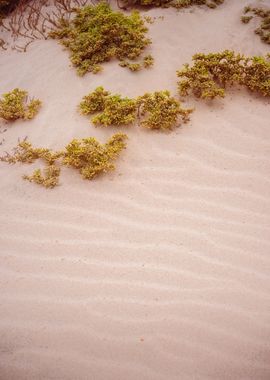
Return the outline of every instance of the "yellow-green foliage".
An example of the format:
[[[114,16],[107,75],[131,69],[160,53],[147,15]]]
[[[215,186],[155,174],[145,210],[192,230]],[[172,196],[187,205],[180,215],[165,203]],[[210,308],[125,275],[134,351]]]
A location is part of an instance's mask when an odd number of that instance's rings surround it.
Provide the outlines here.
[[[12,121],[16,120],[20,118],[25,119],[32,119],[37,113],[41,105],[41,101],[37,99],[28,101],[28,92],[23,90],[16,88],[8,93],[3,94],[0,100],[0,117],[8,121]]]
[[[178,84],[180,95],[185,96],[192,92],[196,97],[203,98],[208,98],[212,99],[216,97],[225,97],[225,86],[236,84],[244,85],[252,91],[254,91],[264,96],[270,96],[270,62],[266,59],[262,57],[246,57],[240,54],[237,54],[232,51],[226,50],[220,53],[197,54],[193,56],[193,67],[186,63],[182,69],[176,73],[181,79]]]
[[[42,186],[46,188],[53,188],[59,184],[60,168],[54,165],[48,165],[44,170],[44,174],[42,174],[41,169],[36,169],[31,176],[27,175],[23,175],[23,179],[33,182]]]
[[[241,19],[243,23],[248,23],[253,17],[254,16],[259,16],[262,20],[260,25],[261,26],[256,29],[255,28],[255,33],[259,35],[262,41],[268,44],[270,44],[270,9],[266,9],[253,7],[245,7],[244,10],[244,14],[252,13],[254,15],[253,16],[242,16]]]
[[[63,45],[69,49],[71,53],[71,60],[80,75],[90,72],[95,73],[100,70],[100,64],[115,57],[120,60],[128,59],[133,60],[139,57],[143,51],[151,42],[146,36],[148,30],[138,11],[133,11],[129,17],[120,12],[113,11],[108,4],[102,2],[95,6],[86,6],[76,10],[76,17],[71,21],[62,20],[62,22],[58,29],[50,34],[52,38],[60,39]]]
[[[40,169],[35,170],[32,175],[24,175],[22,178],[48,188],[52,188],[59,184],[60,168],[55,165],[56,161],[61,165],[66,165],[78,169],[85,179],[92,179],[101,174],[115,169],[114,162],[121,152],[126,146],[127,135],[119,133],[112,136],[107,143],[101,144],[94,138],[87,138],[80,140],[75,139],[70,142],[63,151],[55,151],[45,148],[33,148],[32,144],[26,140],[22,141],[13,149],[13,153],[0,157],[0,161],[6,162],[12,164],[19,162],[26,163],[32,163],[38,159],[42,159],[46,164],[43,175]]]
[[[101,174],[115,169],[113,161],[118,157],[120,153],[126,146],[125,140],[128,139],[126,135],[121,133],[117,133],[105,144],[101,144],[94,138],[87,138],[80,140],[74,139],[66,146],[63,158],[63,163],[66,165],[71,166],[79,170],[84,179],[92,179]]]
[[[167,7],[172,6],[180,9],[181,8],[185,8],[190,7],[194,5],[205,5],[209,7],[210,8],[216,8],[216,6],[221,4],[225,1],[223,0],[122,0],[122,3],[126,6],[132,6],[137,5],[150,7]]]
[[[91,114],[97,111],[101,113],[92,118],[92,122],[98,125],[109,126],[113,125],[116,126],[133,123],[138,115],[139,116],[140,124],[147,128],[165,130],[172,129],[180,119],[184,122],[189,121],[189,116],[192,111],[191,109],[182,109],[180,102],[170,95],[169,91],[165,91],[155,92],[151,94],[147,93],[135,99],[123,98],[118,94],[112,95],[102,87],[98,87],[95,91],[84,97],[79,106],[83,114]]]
[[[145,56],[143,60],[143,64],[145,68],[149,68],[149,67],[153,66],[154,62],[154,57],[153,59],[152,55],[149,55]]]
[[[100,86],[96,88],[93,92],[83,97],[83,99],[79,106],[82,113],[83,114],[87,115],[92,114],[96,112],[100,112],[104,110],[105,104],[105,100],[110,94],[108,91],[104,90],[104,88]]]
[[[205,5],[209,7],[210,8],[216,8],[216,7],[224,2],[224,0],[172,0],[171,4],[175,7],[178,8],[184,8],[189,7],[195,5]]]
[[[121,60],[119,64],[119,66],[123,67],[127,67],[130,71],[134,71],[132,72],[138,71],[142,69],[142,65],[139,63],[131,63],[125,60]]]
[[[182,109],[179,101],[171,96],[169,91],[161,91],[159,92],[155,92],[151,94],[147,93],[137,99],[137,103],[139,108],[139,112],[140,118],[143,117],[143,120],[141,120],[141,126],[152,129],[170,130],[175,127],[180,118],[183,122],[187,122],[189,120],[189,116],[192,111],[191,109]]]
[[[4,156],[0,157],[0,160],[6,162],[13,164],[17,162],[28,163],[32,163],[38,159],[42,159],[46,164],[51,165],[58,159],[62,156],[62,152],[53,152],[52,150],[45,148],[34,148],[30,142],[26,140],[19,142],[17,146],[13,150],[13,154],[7,154]]]
[[[98,87],[95,91],[84,97],[82,101],[79,106],[82,113],[87,115],[92,114],[96,112],[101,112],[92,118],[92,122],[97,125],[108,126],[114,125],[117,126],[129,124],[135,120],[136,116],[136,102],[132,99],[127,98],[123,98],[118,94],[112,95],[102,87]]]

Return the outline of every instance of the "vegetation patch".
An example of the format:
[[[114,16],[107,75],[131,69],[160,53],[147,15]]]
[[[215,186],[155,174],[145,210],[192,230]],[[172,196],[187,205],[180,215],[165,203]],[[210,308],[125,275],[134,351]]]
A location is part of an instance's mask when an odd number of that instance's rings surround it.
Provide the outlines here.
[[[77,69],[78,74],[83,75],[88,72],[96,73],[100,68],[101,64],[114,58],[116,58],[122,61],[126,59],[133,60],[137,59],[151,42],[146,36],[148,30],[138,11],[133,11],[130,16],[126,16],[121,12],[117,11],[113,11],[107,3],[102,2],[95,6],[87,6],[77,9],[75,18],[69,21],[63,20],[59,23],[58,28],[50,33],[50,36],[60,40],[62,44],[70,50],[70,57],[73,64]]]
[[[121,2],[122,6],[120,7],[130,7],[138,5],[140,6],[151,7],[169,7],[171,6],[179,9],[184,8],[190,7],[194,5],[205,5],[209,7],[210,8],[216,8],[216,7],[224,2],[224,0],[122,0]]]
[[[180,119],[184,122],[189,121],[189,116],[192,111],[191,109],[182,109],[180,102],[170,95],[169,91],[163,91],[151,93],[147,93],[135,99],[123,98],[118,94],[112,95],[102,87],[98,87],[91,93],[84,97],[79,106],[82,113],[87,115],[99,112],[99,114],[93,117],[92,122],[97,125],[108,126],[112,126],[127,125],[133,123],[138,116],[140,125],[147,128],[153,129],[168,130],[174,127]]]
[[[170,91],[161,91],[159,92],[155,92],[151,94],[147,93],[137,99],[138,110],[139,110],[140,123],[143,127],[151,129],[171,130],[175,126],[181,117],[183,122],[188,122],[190,113],[194,110],[190,109],[182,109],[179,101],[170,95]]]
[[[128,97],[122,98],[120,94],[112,95],[102,87],[98,87],[96,90],[84,97],[82,101],[79,106],[80,109],[83,114],[87,115],[99,112],[99,114],[93,117],[92,122],[96,125],[109,126],[116,125],[114,126],[126,125],[130,124],[135,121],[136,116],[136,112],[137,108],[135,100],[127,98]]]
[[[41,105],[41,101],[37,99],[28,99],[28,92],[23,90],[16,88],[10,92],[6,93],[2,95],[2,99],[0,99],[0,117],[8,121],[14,121],[21,118],[25,120],[33,118],[37,113]]]
[[[79,170],[83,178],[88,179],[92,179],[101,174],[115,169],[114,160],[118,157],[120,153],[126,146],[125,140],[127,139],[127,135],[119,133],[112,136],[107,143],[101,144],[94,138],[86,138],[81,140],[73,139],[66,147],[66,149],[63,155],[63,164],[67,165]]]
[[[33,182],[47,188],[53,188],[59,184],[60,170],[60,165],[64,165],[78,169],[84,179],[92,179],[102,174],[115,169],[114,161],[118,157],[120,153],[126,146],[127,135],[119,133],[112,136],[107,143],[103,144],[99,143],[95,138],[91,137],[80,140],[74,139],[67,145],[63,151],[55,151],[45,148],[34,148],[31,143],[26,140],[21,141],[13,150],[11,154],[8,153],[4,156],[0,157],[0,161],[6,162],[12,164],[19,162],[26,163],[32,163],[39,159],[44,160],[46,165],[42,173],[41,169],[35,170],[32,175],[24,175],[23,179]]]
[[[206,99],[212,99],[225,96],[225,87],[228,85],[238,84],[246,86],[250,90],[258,93],[263,96],[270,96],[270,62],[268,58],[253,56],[255,57],[246,57],[231,51],[226,50],[220,53],[199,54],[193,55],[193,65],[185,64],[183,69],[177,72],[178,77],[181,78],[178,84],[180,95],[185,96],[192,92],[196,97]]]
[[[261,19],[261,23],[259,27],[255,29],[255,33],[259,35],[262,41],[268,44],[270,44],[270,9],[267,10],[262,8],[250,7],[249,6],[244,8],[244,13],[245,15],[241,17],[241,19],[243,23],[247,23],[255,16],[259,17]]]

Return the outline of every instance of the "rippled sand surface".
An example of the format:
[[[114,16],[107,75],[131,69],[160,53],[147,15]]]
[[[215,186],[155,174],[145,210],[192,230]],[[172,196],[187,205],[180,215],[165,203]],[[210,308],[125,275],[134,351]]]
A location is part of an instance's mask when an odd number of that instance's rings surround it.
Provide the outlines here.
[[[77,172],[64,168],[60,186],[49,191],[21,180],[21,174],[33,172],[33,166],[1,164],[0,305],[0,380],[184,380],[188,379],[243,380],[270,380],[270,148],[269,101],[235,88],[226,97],[211,104],[190,100],[188,104],[196,107],[190,123],[169,134],[148,132],[134,126],[124,129],[129,135],[128,147],[118,160],[116,171],[92,182],[83,181]],[[104,141],[118,129],[95,129],[85,117],[79,115],[75,109],[82,96],[101,85],[113,92],[135,97],[147,91],[168,89],[176,93],[176,71],[196,52],[218,51],[228,48],[250,55],[264,54],[269,50],[252,31],[252,25],[242,25],[240,18],[242,9],[249,1],[227,1],[215,10],[197,8],[192,11],[152,10],[146,14],[158,18],[149,28],[155,65],[153,69],[133,74],[119,67],[117,62],[105,65],[103,74],[79,77],[69,65],[68,54],[54,41],[41,41],[33,44],[27,53],[5,52],[0,55],[0,73],[1,93],[20,86],[43,101],[43,108],[32,122],[17,122],[0,136],[4,141],[0,148],[1,152],[8,151],[25,135],[36,145],[61,148],[74,137],[94,136]]]

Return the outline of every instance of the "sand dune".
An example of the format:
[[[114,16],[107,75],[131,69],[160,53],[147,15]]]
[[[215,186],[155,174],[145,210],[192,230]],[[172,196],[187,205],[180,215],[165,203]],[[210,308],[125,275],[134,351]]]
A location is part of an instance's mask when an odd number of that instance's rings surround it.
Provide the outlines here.
[[[83,181],[76,171],[63,169],[60,187],[47,191],[21,179],[22,174],[32,172],[34,166],[1,164],[0,303],[0,380],[28,379],[155,380],[215,379],[268,380],[270,376],[270,154],[269,100],[233,88],[224,100],[216,100],[213,105],[189,99],[188,104],[196,107],[190,123],[169,134],[149,132],[134,126],[123,130],[129,134],[128,148],[118,160],[116,171],[92,182]],[[17,139],[27,136],[36,145],[61,148],[73,137],[95,136],[104,142],[117,128],[94,128],[87,119],[77,113],[76,107],[83,96],[100,84],[114,92],[135,96],[147,91],[168,89],[176,93],[176,71],[196,52],[216,51],[231,48],[249,55],[264,54],[269,50],[252,31],[252,26],[240,24],[241,10],[250,2],[228,0],[215,10],[197,8],[180,12],[156,9],[146,12],[157,20],[149,27],[153,44],[149,51],[155,58],[154,69],[134,74],[124,70],[115,62],[105,65],[104,73],[80,78],[70,66],[67,53],[54,41],[40,41],[33,44],[25,55],[10,51],[1,53],[0,64],[1,94],[17,86],[43,100],[44,106],[32,122],[17,122],[0,135],[4,140],[0,152],[8,151],[17,143]]]

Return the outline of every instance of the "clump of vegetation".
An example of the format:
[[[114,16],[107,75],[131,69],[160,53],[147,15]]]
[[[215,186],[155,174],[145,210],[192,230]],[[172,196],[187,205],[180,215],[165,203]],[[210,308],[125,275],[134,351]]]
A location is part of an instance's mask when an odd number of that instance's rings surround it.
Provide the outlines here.
[[[216,7],[224,2],[224,0],[122,0],[124,7],[133,6],[137,5],[150,7],[168,7],[172,6],[179,9],[184,8],[190,7],[194,5],[205,5],[209,7],[210,8],[216,8]]]
[[[84,179],[92,179],[101,174],[115,169],[113,161],[118,157],[120,153],[126,146],[125,140],[128,139],[126,135],[121,133],[117,133],[105,144],[101,144],[94,138],[87,138],[80,140],[74,139],[67,145],[63,157],[63,164],[74,167],[79,170]]]
[[[114,161],[118,157],[120,153],[126,146],[127,135],[119,133],[112,136],[107,143],[101,144],[94,138],[87,138],[80,140],[74,139],[67,145],[63,151],[55,151],[45,148],[35,148],[26,139],[22,141],[13,149],[13,153],[0,157],[0,161],[6,162],[12,164],[19,162],[26,163],[32,163],[39,159],[45,161],[46,165],[43,174],[40,168],[35,170],[32,175],[24,175],[23,179],[27,180],[48,188],[53,188],[59,184],[60,171],[60,167],[56,165],[58,160],[58,165],[64,165],[73,167],[79,170],[84,179],[92,179],[101,174],[115,169]]]
[[[92,118],[92,122],[96,125],[108,126],[115,125],[117,126],[130,124],[135,121],[136,115],[136,109],[137,111],[136,101],[127,97],[123,98],[118,94],[112,95],[102,87],[98,87],[91,93],[84,97],[82,101],[79,106],[82,113],[86,115],[92,114],[96,112],[100,113]]]
[[[182,109],[179,101],[171,96],[169,91],[159,91],[151,94],[147,93],[137,99],[137,102],[139,109],[140,120],[142,116],[144,118],[140,123],[143,127],[151,129],[171,130],[177,123],[181,117],[182,122],[188,122],[190,113],[194,110],[190,109]]]
[[[253,15],[246,16],[242,16],[241,19],[243,23],[247,23],[255,16],[257,16],[261,18],[261,22],[260,26],[256,29],[255,28],[255,33],[259,35],[262,41],[268,44],[270,44],[270,9],[267,10],[267,9],[252,7],[249,6],[244,8],[244,14],[245,14],[251,13]]]
[[[189,109],[183,109],[178,101],[170,95],[169,91],[165,91],[155,92],[151,94],[147,93],[135,99],[123,98],[118,94],[112,95],[102,87],[98,87],[95,91],[84,97],[79,106],[82,113],[86,115],[101,112],[92,119],[93,123],[98,125],[109,126],[113,125],[117,126],[125,124],[126,125],[134,122],[137,116],[139,117],[140,123],[144,127],[152,129],[158,129],[165,130],[172,129],[179,120],[180,119],[184,122],[189,121],[189,114],[193,111]]]
[[[83,75],[89,72],[97,72],[100,68],[100,64],[113,58],[117,58],[121,61],[126,59],[133,60],[139,57],[143,51],[151,42],[146,36],[148,30],[138,11],[133,11],[129,17],[120,12],[113,11],[107,3],[102,2],[95,6],[86,6],[76,10],[76,16],[72,21],[63,20],[55,31],[51,32],[50,36],[60,40],[62,44],[70,50],[71,54],[71,60],[74,66],[77,67],[78,74]]]
[[[41,101],[37,99],[31,99],[28,101],[28,92],[23,90],[16,88],[8,93],[3,94],[0,100],[0,117],[8,121],[14,121],[20,118],[25,120],[28,119],[32,119],[37,113],[41,105]]]
[[[33,173],[32,175],[23,175],[23,179],[30,181],[28,182],[33,182],[46,188],[53,188],[59,184],[60,170],[61,172],[60,168],[54,165],[49,165],[44,169],[44,173],[43,175],[41,169],[36,169]]]
[[[132,72],[138,71],[142,69],[142,65],[139,63],[131,63],[125,60],[121,60],[123,61],[120,61],[119,66],[123,67],[127,67],[130,71],[134,71]]]
[[[144,67],[147,68],[152,67],[154,63],[154,57],[153,59],[152,55],[148,55],[144,57],[143,62]]]
[[[246,86],[247,88],[264,96],[270,96],[270,63],[267,58],[259,57],[246,57],[231,51],[226,50],[220,53],[199,54],[193,55],[193,67],[186,63],[183,69],[177,72],[178,77],[182,79],[178,83],[180,95],[185,96],[192,92],[196,97],[206,99],[212,99],[225,96],[225,87],[228,85],[238,84]]]

